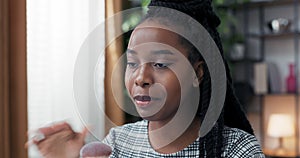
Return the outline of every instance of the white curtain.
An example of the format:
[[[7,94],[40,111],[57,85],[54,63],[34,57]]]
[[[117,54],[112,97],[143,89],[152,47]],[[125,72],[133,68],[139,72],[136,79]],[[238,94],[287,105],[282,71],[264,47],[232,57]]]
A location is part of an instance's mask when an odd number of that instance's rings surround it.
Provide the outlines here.
[[[80,131],[83,125],[80,120],[75,110],[75,103],[73,95],[73,74],[75,62],[80,47],[89,32],[93,30],[96,26],[104,21],[105,13],[105,9],[104,0],[27,0],[27,51],[28,91],[28,121],[29,129],[35,129],[48,123],[55,121],[65,120],[69,121],[75,130]],[[98,128],[100,132],[104,135],[104,115],[102,120],[98,120],[99,124],[92,128]],[[32,146],[29,151],[29,157],[39,157],[39,152]],[[102,100],[104,104],[104,96],[101,97]],[[99,87],[102,92],[104,87]],[[99,42],[106,42],[104,39]],[[104,75],[104,71],[100,74]]]

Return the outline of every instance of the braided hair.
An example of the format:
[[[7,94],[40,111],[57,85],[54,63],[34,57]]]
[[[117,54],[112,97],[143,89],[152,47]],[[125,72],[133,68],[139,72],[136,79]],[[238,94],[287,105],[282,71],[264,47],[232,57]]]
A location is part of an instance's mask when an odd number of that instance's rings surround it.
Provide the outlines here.
[[[235,95],[232,84],[232,79],[230,75],[230,71],[227,63],[224,57],[223,50],[220,37],[217,28],[220,23],[220,20],[214,12],[211,4],[211,0],[151,0],[149,6],[154,6],[171,8],[184,13],[188,15],[200,23],[208,32],[213,39],[216,44],[223,59],[226,71],[227,81],[226,97],[223,109],[216,123],[209,133],[203,137],[200,138],[199,153],[200,153],[199,157],[221,157],[223,144],[223,139],[222,132],[225,125],[234,128],[238,128],[247,132],[253,135],[253,130],[244,112],[241,107],[241,105]],[[204,72],[202,81],[200,85],[200,89],[201,93],[197,115],[202,120],[203,120],[208,108],[211,96],[211,80],[207,66],[204,62],[203,67],[203,72]],[[188,59],[192,65],[195,62],[200,60],[205,61],[201,55],[195,47],[187,40],[184,37],[180,37],[182,43],[186,45],[189,49],[189,54]],[[158,10],[152,10],[151,7],[143,21],[147,19],[155,18],[155,13]],[[169,19],[164,19],[171,23],[173,21]]]

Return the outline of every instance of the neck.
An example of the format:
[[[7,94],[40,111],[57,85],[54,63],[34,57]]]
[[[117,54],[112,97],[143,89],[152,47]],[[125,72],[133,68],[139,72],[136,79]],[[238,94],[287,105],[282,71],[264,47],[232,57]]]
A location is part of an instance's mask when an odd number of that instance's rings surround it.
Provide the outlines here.
[[[165,131],[169,128],[166,128],[166,130],[164,130],[164,126],[166,126],[169,121],[170,120],[164,121],[151,121],[150,120],[148,129],[149,135],[149,140],[152,146],[157,152],[164,153],[172,153],[177,152],[185,148],[196,140],[199,136],[200,122],[200,120],[197,116],[192,122],[191,124],[179,137],[175,135],[176,136],[173,135],[174,131]],[[155,131],[160,130],[159,132],[151,132],[157,130]],[[166,141],[170,141],[167,144],[166,143]],[[180,125],[178,125],[178,128],[180,128]],[[165,144],[167,145],[163,145],[163,146],[160,144]],[[173,138],[176,137],[175,139]]]

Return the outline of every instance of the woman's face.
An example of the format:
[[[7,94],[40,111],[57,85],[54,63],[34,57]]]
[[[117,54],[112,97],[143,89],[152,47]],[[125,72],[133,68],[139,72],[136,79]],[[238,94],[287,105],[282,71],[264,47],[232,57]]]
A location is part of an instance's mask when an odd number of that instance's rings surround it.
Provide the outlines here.
[[[188,51],[184,45],[180,41],[178,35],[170,31],[158,28],[160,24],[158,23],[151,22],[151,27],[147,27],[149,23],[146,21],[137,27],[132,33],[128,47],[127,54],[127,65],[125,77],[125,85],[133,101],[140,116],[150,121],[169,120],[175,115],[180,104],[181,99],[184,101],[192,87],[192,81],[190,78],[185,76],[192,76],[193,69],[187,60]],[[185,82],[179,82],[183,80]]]

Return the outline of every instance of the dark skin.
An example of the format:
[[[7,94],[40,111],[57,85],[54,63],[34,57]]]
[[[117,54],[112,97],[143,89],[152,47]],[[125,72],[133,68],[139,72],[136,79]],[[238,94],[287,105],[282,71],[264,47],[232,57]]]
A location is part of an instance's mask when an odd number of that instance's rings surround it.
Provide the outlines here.
[[[38,148],[40,152],[43,157],[48,158],[75,158],[79,157],[79,152],[81,148],[84,144],[84,140],[88,131],[87,127],[86,129],[85,127],[81,133],[74,132],[70,125],[65,122],[61,122],[63,123],[58,123],[51,126],[40,128],[37,130],[39,131],[45,135],[45,139],[41,140],[29,140],[25,145],[26,149],[31,143],[35,144]]]
[[[128,47],[129,50],[133,50],[128,55],[128,64],[126,71],[125,84],[128,91],[136,105],[137,110],[143,118],[149,120],[149,125],[148,129],[150,142],[152,146],[157,152],[164,153],[172,153],[180,151],[192,143],[199,137],[200,120],[197,116],[184,132],[177,139],[165,146],[161,147],[160,145],[161,141],[168,137],[168,135],[152,135],[151,131],[158,129],[166,125],[175,115],[179,106],[180,98],[183,98],[183,107],[191,103],[186,99],[185,101],[185,96],[181,96],[181,90],[186,91],[180,85],[176,75],[170,68],[173,66],[179,68],[179,72],[182,76],[191,74],[186,74],[187,70],[181,67],[190,64],[181,60],[183,57],[187,62],[188,53],[188,49],[181,43],[178,35],[169,31],[157,28],[143,28],[149,24],[152,26],[162,26],[157,22],[153,21],[149,22],[146,21],[138,26],[132,34]],[[28,144],[32,143],[36,145],[43,156],[50,158],[65,157],[78,157],[80,149],[84,144],[84,139],[88,131],[86,127],[81,133],[74,132],[68,123],[64,122],[50,127],[45,127],[38,129],[38,130],[45,135],[45,139],[39,141],[37,140],[30,140],[26,145],[28,148]],[[165,88],[166,98],[163,99],[158,97],[155,103],[141,101],[137,101],[133,98],[137,95],[152,95],[149,91],[150,87],[156,84],[160,85]],[[200,84],[203,74],[202,61],[197,61],[191,66],[196,75],[197,84]],[[148,58],[147,54],[149,54],[148,50],[155,51],[164,50],[168,50],[173,53],[173,56],[164,54],[158,54],[159,58],[151,58],[151,60],[143,62],[144,57]],[[159,103],[165,103],[158,107],[160,108],[152,114],[153,110],[150,105],[159,105]],[[151,42],[160,43],[163,45],[151,46]],[[192,83],[188,82],[188,86],[193,87]],[[160,92],[153,92],[155,94]]]
[[[146,53],[151,54],[151,52],[147,52],[148,48],[154,48],[160,50],[170,49],[163,46],[157,45],[148,46],[147,44],[154,42],[158,43],[162,43],[177,49],[187,60],[188,54],[188,49],[180,43],[179,36],[173,32],[158,28],[160,24],[154,21],[148,22],[147,20],[134,30],[127,49],[133,50],[136,53],[128,53],[127,59],[130,65],[127,67],[125,83],[129,93],[134,98],[136,91],[143,94],[149,94],[149,89],[153,84],[158,83],[165,87],[168,94],[164,105],[159,112],[149,117],[143,118],[149,120],[149,125],[148,130],[151,131],[158,129],[166,125],[175,115],[179,106],[181,94],[179,93],[181,89],[177,78],[173,71],[167,67],[173,65],[170,65],[163,67],[164,61],[159,58],[147,63],[142,63],[140,58],[146,57],[141,53]],[[199,135],[200,119],[196,117],[186,131],[173,142],[161,148],[155,147],[160,145],[160,140],[165,139],[169,135],[159,135],[153,136],[149,131],[149,137],[151,145],[157,152],[164,153],[173,153],[182,150],[197,139]],[[203,76],[202,61],[198,61],[192,65],[198,77],[198,81]],[[136,102],[136,107],[139,113],[143,113],[143,109],[139,110],[140,106]],[[171,62],[164,62],[166,63],[179,64],[179,62],[175,60],[171,60]],[[167,59],[169,57],[161,57]],[[189,104],[189,101],[184,103]],[[184,74],[184,71],[180,72]],[[151,27],[147,26],[151,25]]]

